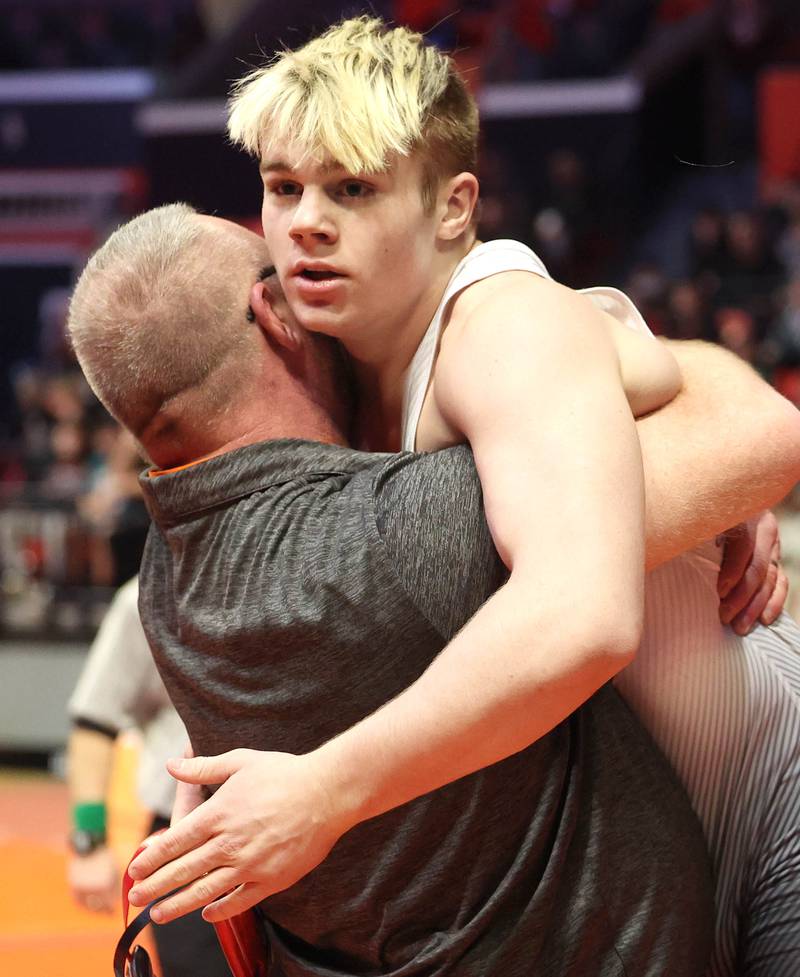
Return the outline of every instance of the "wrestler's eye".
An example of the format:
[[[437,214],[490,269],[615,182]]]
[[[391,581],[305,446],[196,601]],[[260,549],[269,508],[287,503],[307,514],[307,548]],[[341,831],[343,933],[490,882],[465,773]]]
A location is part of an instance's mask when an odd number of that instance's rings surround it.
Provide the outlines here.
[[[340,186],[339,191],[341,195],[347,198],[363,198],[370,195],[373,191],[373,188],[363,182],[354,180],[349,180],[344,182]]]
[[[270,192],[279,196],[298,195],[301,191],[300,185],[292,181],[281,181],[268,188]]]

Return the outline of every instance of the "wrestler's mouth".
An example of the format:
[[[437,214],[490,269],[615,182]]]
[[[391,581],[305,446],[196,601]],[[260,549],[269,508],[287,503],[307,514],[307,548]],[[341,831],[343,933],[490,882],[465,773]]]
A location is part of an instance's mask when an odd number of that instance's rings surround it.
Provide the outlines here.
[[[333,268],[319,264],[310,265],[299,263],[293,270],[293,290],[298,297],[305,301],[313,304],[329,302],[340,296],[348,277]]]
[[[335,268],[328,265],[322,262],[316,262],[300,261],[295,264],[292,269],[292,275],[297,278],[310,282],[330,282],[345,277],[344,275]]]
[[[304,270],[300,272],[300,277],[312,281],[324,281],[331,280],[343,277],[340,273],[327,270],[304,269]]]

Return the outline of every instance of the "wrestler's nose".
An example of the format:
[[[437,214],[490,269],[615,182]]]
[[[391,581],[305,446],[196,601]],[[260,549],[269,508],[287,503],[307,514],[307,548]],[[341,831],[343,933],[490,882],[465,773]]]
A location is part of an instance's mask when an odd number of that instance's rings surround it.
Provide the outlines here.
[[[306,188],[300,197],[294,211],[289,229],[290,235],[295,242],[307,245],[325,243],[334,243],[337,236],[336,226],[330,213],[330,201],[326,194],[313,188]]]

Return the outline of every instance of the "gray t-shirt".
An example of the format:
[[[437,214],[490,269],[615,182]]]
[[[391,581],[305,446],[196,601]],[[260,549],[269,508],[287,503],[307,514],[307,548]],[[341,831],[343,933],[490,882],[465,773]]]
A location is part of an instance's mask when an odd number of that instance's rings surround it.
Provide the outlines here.
[[[309,442],[281,441],[249,446],[177,472],[142,480],[154,523],[141,569],[141,616],[162,675],[199,754],[215,754],[237,747],[302,753],[348,728],[410,685],[481,604],[505,578],[483,517],[480,485],[467,447],[426,455],[377,456]],[[702,835],[683,794],[651,742],[610,687],[603,689],[570,718],[525,751],[351,829],[315,871],[263,903],[276,975],[452,975],[456,977],[698,976],[703,972],[711,928],[711,886]]]

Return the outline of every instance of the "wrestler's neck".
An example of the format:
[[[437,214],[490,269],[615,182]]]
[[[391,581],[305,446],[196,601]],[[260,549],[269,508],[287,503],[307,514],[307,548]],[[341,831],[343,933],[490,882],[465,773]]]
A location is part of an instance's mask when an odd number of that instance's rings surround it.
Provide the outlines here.
[[[359,393],[359,405],[355,420],[353,442],[359,449],[376,451],[399,450],[401,442],[402,414],[407,373],[419,346],[435,314],[455,270],[467,253],[480,243],[471,234],[462,248],[453,251],[451,257],[409,314],[388,324],[380,333],[381,341],[369,345],[345,344],[350,355]]]

